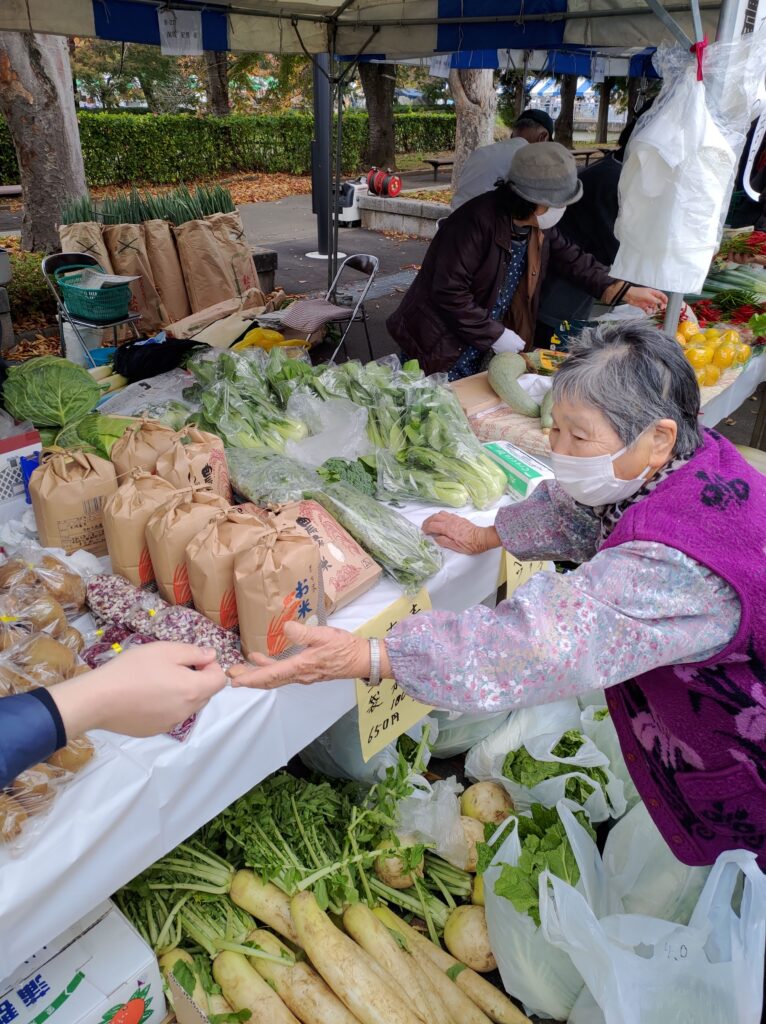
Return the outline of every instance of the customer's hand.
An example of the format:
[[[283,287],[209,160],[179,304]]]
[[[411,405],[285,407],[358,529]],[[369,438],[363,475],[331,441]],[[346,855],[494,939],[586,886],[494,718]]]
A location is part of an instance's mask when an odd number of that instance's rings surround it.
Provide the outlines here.
[[[59,708],[68,738],[95,728],[141,737],[161,733],[180,723],[203,707],[211,697],[226,685],[226,676],[216,660],[215,651],[179,643],[156,642],[121,654],[95,670],[50,688],[50,693]]]
[[[725,259],[738,264],[746,264],[757,265],[766,267],[766,255],[761,255],[753,253],[732,253],[727,255]]]
[[[462,517],[446,512],[440,512],[425,520],[422,526],[423,532],[432,537],[441,546],[465,554],[478,554],[502,545],[495,527],[481,527]]]
[[[624,295],[624,301],[629,304],[643,310],[647,315],[652,316],[666,308],[668,300],[666,294],[656,289],[636,286],[631,286]]]
[[[229,672],[233,688],[241,686],[262,689],[274,689],[291,683],[310,684],[317,681],[350,678],[368,678],[370,671],[370,646],[368,641],[344,630],[328,627],[308,627],[296,622],[288,622],[283,630],[290,644],[303,647],[301,652],[289,658],[278,661],[257,653],[251,654],[249,658],[255,669],[240,665],[232,667]],[[390,673],[390,667],[381,642],[381,674]]]

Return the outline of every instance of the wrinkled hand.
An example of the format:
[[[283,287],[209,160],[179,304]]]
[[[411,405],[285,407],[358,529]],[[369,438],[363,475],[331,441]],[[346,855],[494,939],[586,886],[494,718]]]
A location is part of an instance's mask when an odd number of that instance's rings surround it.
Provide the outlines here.
[[[226,676],[216,660],[216,651],[180,643],[156,642],[121,654],[93,671],[56,685],[49,690],[59,709],[69,738],[92,728],[99,728],[132,736],[143,737],[165,732],[202,708],[212,696],[226,685]]]
[[[666,294],[654,288],[631,286],[625,294],[624,301],[631,305],[641,309],[650,316],[666,308],[668,300]]]
[[[423,532],[434,539],[441,546],[465,554],[478,554],[500,546],[500,540],[494,527],[481,527],[462,517],[446,512],[439,512],[425,520],[422,527]]]
[[[232,686],[262,689],[271,689],[294,683],[307,685],[318,681],[368,677],[370,670],[370,653],[368,641],[344,630],[328,627],[310,627],[294,622],[285,624],[285,635],[291,644],[303,647],[301,652],[289,658],[278,661],[258,653],[250,654],[249,659],[256,668],[239,665],[229,669]],[[382,656],[382,667],[389,671],[387,660]]]
[[[737,264],[753,264],[766,267],[766,255],[760,255],[753,253],[733,253],[727,254],[726,259]]]

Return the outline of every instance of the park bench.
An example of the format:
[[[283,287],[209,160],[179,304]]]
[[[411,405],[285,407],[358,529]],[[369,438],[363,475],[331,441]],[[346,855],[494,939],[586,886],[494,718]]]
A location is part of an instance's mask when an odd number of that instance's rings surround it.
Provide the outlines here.
[[[438,172],[442,167],[452,167],[454,164],[454,159],[428,158],[424,158],[423,162],[430,165],[433,169],[433,178],[435,182],[437,180]]]

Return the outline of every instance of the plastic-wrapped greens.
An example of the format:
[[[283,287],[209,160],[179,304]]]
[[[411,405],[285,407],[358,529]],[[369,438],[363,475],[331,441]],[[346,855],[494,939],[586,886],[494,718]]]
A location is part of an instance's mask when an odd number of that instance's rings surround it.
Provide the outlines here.
[[[314,470],[286,456],[260,450],[227,448],[226,452],[232,486],[239,495],[261,506],[281,504],[302,499],[305,492],[321,486],[320,478]]]

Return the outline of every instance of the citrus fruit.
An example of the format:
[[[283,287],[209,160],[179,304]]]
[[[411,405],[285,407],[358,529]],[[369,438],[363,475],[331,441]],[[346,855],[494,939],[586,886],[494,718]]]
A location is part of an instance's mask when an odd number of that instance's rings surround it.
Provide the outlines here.
[[[723,342],[716,347],[713,355],[712,364],[720,369],[727,369],[732,366],[737,354],[737,349],[735,345],[729,342]]]
[[[703,333],[706,338],[713,341],[717,341],[721,337],[722,331],[717,328],[707,328]]]
[[[720,368],[712,364],[709,364],[703,367],[703,386],[713,386],[718,383],[721,373]]]
[[[704,366],[699,368],[695,368],[694,373],[699,387],[702,387],[704,384],[704,377],[705,375],[704,370]]]
[[[684,335],[687,340],[695,334],[699,332],[699,327],[697,323],[693,321],[684,321],[678,324],[678,332]]]
[[[695,369],[704,367],[712,362],[713,352],[709,347],[698,345],[690,345],[685,349],[686,358]]]
[[[725,343],[740,344],[740,335],[735,329],[728,329],[721,334],[720,342],[721,344]]]
[[[677,343],[683,347],[685,347],[687,342],[686,336],[682,332],[678,331],[675,336]]]
[[[709,340],[703,332],[698,332],[689,336],[688,341],[688,345],[697,345],[706,346],[709,344]]]
[[[736,353],[734,362],[734,366],[738,367],[744,365],[747,361],[751,353],[751,347],[745,343],[740,342],[736,348]]]

